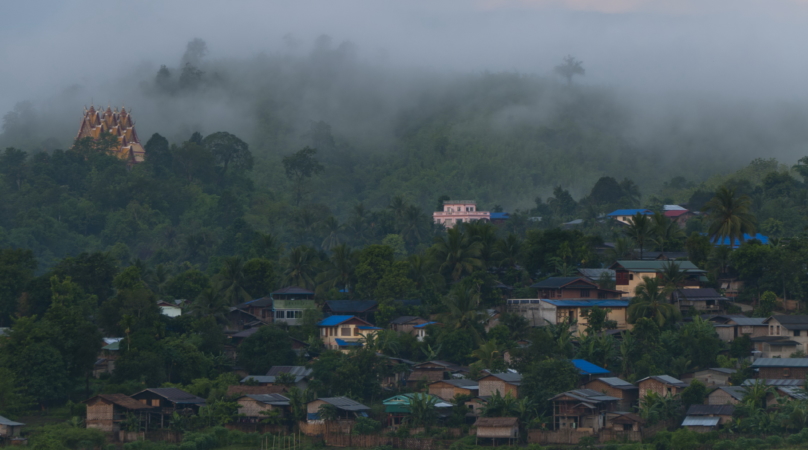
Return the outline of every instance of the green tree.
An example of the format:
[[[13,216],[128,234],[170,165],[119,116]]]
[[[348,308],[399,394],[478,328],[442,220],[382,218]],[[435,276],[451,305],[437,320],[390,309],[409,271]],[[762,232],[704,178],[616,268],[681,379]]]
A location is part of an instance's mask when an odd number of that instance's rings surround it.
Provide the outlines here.
[[[628,224],[625,229],[625,234],[632,239],[640,249],[640,259],[643,259],[643,251],[647,240],[652,237],[653,227],[650,217],[638,211],[636,214],[628,219]]]
[[[265,374],[273,365],[292,365],[297,357],[292,349],[292,342],[288,334],[282,329],[273,325],[261,326],[261,328],[242,342],[238,349],[238,364],[242,366],[251,374]]]
[[[202,143],[210,152],[213,156],[217,164],[222,165],[221,174],[221,180],[223,181],[229,168],[231,165],[239,170],[251,170],[253,166],[253,158],[247,143],[246,143],[234,135],[226,132],[216,132],[204,138]]]
[[[317,275],[318,267],[319,262],[315,251],[309,247],[301,246],[293,249],[282,259],[281,264],[283,268],[282,279],[283,286],[297,286],[309,289],[315,288],[315,279]]]
[[[243,289],[248,293],[251,298],[259,298],[268,295],[272,288],[275,276],[274,271],[274,264],[267,259],[261,258],[254,258],[245,262],[242,268],[243,277],[242,284]]]
[[[775,308],[777,304],[777,299],[776,294],[770,291],[765,291],[761,296],[759,302],[758,308],[756,308],[754,315],[758,317],[767,317],[771,315]]]
[[[224,259],[222,267],[217,276],[224,297],[232,306],[252,299],[244,288],[245,280],[244,263],[241,257],[235,256]]]
[[[708,234],[712,240],[721,242],[728,240],[730,246],[734,247],[736,242],[745,242],[744,234],[754,235],[756,231],[756,218],[751,212],[752,201],[747,195],[737,195],[735,189],[722,186],[716,191],[716,195],[704,205],[703,210],[710,219]]]
[[[294,186],[295,198],[295,203],[298,207],[303,196],[307,191],[305,185],[307,180],[323,171],[324,167],[319,163],[315,157],[317,150],[308,146],[290,155],[283,158],[282,161],[286,175],[292,182]]]
[[[687,388],[684,389],[681,395],[682,402],[686,408],[692,405],[699,405],[704,403],[708,392],[706,385],[697,379],[693,379]]]
[[[478,268],[482,268],[482,262],[479,258],[482,245],[478,242],[471,241],[468,236],[461,231],[459,227],[455,227],[448,230],[445,236],[436,236],[434,244],[431,249],[431,256],[440,264],[439,268],[440,272],[444,273],[454,281],[461,279],[464,275],[469,274]]]
[[[577,75],[585,75],[585,70],[582,62],[576,59],[572,55],[568,55],[563,59],[562,63],[554,68],[555,72],[566,80],[568,84],[571,84],[573,77]]]
[[[436,422],[438,415],[437,409],[435,407],[439,400],[438,398],[432,395],[421,393],[416,393],[411,395],[409,402],[408,408],[410,412],[410,418],[414,426],[423,426],[428,429]]]
[[[655,278],[643,277],[644,282],[637,286],[635,292],[635,296],[631,301],[627,311],[630,323],[634,323],[638,319],[643,317],[652,319],[657,323],[659,327],[662,327],[671,320],[677,318],[679,313],[675,306],[668,302],[669,290],[659,284],[659,280]]]

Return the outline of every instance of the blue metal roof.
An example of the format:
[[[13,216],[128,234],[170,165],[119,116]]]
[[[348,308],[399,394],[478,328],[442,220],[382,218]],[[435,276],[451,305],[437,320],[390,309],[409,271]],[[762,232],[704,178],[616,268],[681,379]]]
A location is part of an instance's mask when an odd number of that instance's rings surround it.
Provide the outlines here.
[[[361,347],[363,344],[360,342],[349,342],[342,339],[335,339],[335,340],[338,346],[343,347]]]
[[[652,215],[653,212],[647,209],[618,209],[606,215],[610,217],[619,216],[632,216],[638,213],[645,215]]]
[[[744,241],[755,239],[759,241],[763,244],[769,244],[769,238],[757,232],[754,236],[744,233]],[[722,245],[728,246],[730,242],[729,238],[727,237],[721,239],[716,239],[712,242],[717,246]],[[741,245],[741,243],[738,239],[734,239],[733,247],[737,247]]]
[[[361,330],[382,330],[382,328],[373,326],[358,326],[357,328]]]
[[[413,328],[424,328],[430,325],[437,324],[438,324],[438,322],[432,321],[430,322],[428,322],[421,324],[413,326]]]
[[[571,361],[581,374],[586,375],[601,374],[605,374],[610,372],[609,370],[602,368],[594,364],[582,359],[573,359]]]
[[[542,301],[553,305],[559,307],[628,307],[629,303],[629,300],[554,300],[542,299]]]
[[[490,220],[504,220],[509,219],[509,213],[505,212],[491,212],[490,215]]]
[[[324,319],[318,323],[318,326],[335,326],[340,324],[354,317],[353,315],[333,315],[335,316],[330,316]]]

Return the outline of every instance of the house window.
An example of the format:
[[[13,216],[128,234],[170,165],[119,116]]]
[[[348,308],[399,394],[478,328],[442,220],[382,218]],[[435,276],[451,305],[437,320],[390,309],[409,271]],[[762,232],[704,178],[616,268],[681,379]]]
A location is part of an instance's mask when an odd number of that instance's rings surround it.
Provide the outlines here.
[[[347,337],[351,336],[351,329],[348,327],[342,327],[341,330],[341,336],[343,336]]]
[[[354,330],[354,336],[358,336],[360,335],[360,331],[359,328],[355,327]]]
[[[284,319],[285,317],[284,311],[276,311],[275,316],[276,319]]]
[[[590,296],[590,289],[580,289],[580,297],[583,298],[589,298]]]
[[[616,275],[616,285],[627,285],[629,280],[628,277],[628,273],[626,272],[617,272]]]
[[[633,274],[629,274],[629,280],[632,281],[634,280],[634,276]]]
[[[790,369],[788,368],[784,368],[783,371],[783,377],[790,377]]]
[[[328,329],[326,328],[322,328],[321,331],[321,336],[327,336],[328,332]]]
[[[769,327],[769,333],[770,335],[774,335],[774,327],[775,326],[771,325]]]
[[[794,330],[794,335],[795,337],[800,336],[800,330]]]
[[[776,333],[779,337],[780,333],[781,335],[780,330],[780,325],[776,325]]]
[[[154,399],[151,401],[151,405],[154,406],[160,406],[160,400],[158,399]]]

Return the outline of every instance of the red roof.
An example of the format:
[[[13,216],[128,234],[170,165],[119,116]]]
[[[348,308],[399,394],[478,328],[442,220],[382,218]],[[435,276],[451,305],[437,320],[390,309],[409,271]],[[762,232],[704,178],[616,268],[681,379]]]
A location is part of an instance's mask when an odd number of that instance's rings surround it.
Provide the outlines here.
[[[690,211],[688,210],[668,210],[670,211],[665,211],[664,214],[667,217],[678,217],[685,214],[690,213]]]

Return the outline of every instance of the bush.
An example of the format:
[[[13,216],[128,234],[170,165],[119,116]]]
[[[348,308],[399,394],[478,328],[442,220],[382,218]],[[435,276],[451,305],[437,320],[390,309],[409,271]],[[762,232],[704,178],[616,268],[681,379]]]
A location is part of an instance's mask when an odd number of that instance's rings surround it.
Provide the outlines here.
[[[732,450],[735,448],[735,444],[733,441],[729,440],[724,440],[717,442],[713,447],[714,450]]]
[[[353,429],[353,433],[361,435],[374,434],[378,432],[381,428],[381,422],[369,418],[363,417],[358,417]]]
[[[766,440],[766,442],[770,447],[775,448],[781,447],[784,443],[785,442],[783,438],[779,436],[776,436],[772,435],[774,436],[769,436]]]
[[[790,445],[794,446],[802,444],[805,440],[805,439],[800,432],[799,434],[794,434],[786,438],[786,442]]]

